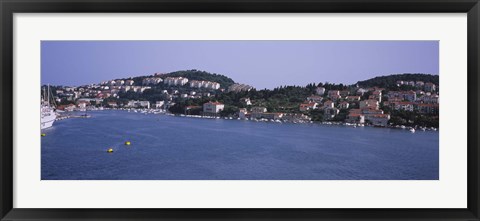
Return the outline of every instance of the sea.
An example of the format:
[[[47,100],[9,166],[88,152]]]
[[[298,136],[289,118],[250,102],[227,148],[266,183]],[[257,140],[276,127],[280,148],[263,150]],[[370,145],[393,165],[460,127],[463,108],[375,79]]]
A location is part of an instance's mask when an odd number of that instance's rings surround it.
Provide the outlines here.
[[[57,121],[49,128],[42,131],[45,135],[41,137],[41,180],[48,180],[439,180],[439,132],[417,130],[414,134],[406,130],[398,129],[315,124],[301,124],[237,120],[192,118],[159,114],[147,114],[130,112],[119,110],[87,111],[91,118],[73,118]],[[128,140],[131,145],[124,145]],[[114,152],[107,152],[111,147]]]

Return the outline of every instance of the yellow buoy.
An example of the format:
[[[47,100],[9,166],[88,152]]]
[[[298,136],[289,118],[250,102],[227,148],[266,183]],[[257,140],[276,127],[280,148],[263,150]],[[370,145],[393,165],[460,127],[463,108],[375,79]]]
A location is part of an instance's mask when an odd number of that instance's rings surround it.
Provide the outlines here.
[[[113,148],[109,148],[107,151],[108,153],[112,153],[114,151]]]
[[[41,134],[42,138],[43,137],[47,135],[44,133]]]
[[[126,141],[125,144],[126,145],[131,145],[131,142],[130,141]]]

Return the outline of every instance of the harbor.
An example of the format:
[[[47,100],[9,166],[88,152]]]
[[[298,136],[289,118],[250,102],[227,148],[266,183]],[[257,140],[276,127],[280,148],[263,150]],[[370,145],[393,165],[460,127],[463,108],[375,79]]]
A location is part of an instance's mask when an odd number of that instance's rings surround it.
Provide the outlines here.
[[[104,110],[102,111],[87,111],[92,118],[63,120],[56,122],[54,127],[43,130],[46,136],[42,137],[42,180],[73,180],[77,179],[110,180],[123,179],[130,180],[215,180],[236,179],[259,180],[283,180],[310,179],[314,180],[347,179],[370,179],[374,180],[389,179],[438,179],[438,131],[423,131],[412,134],[406,130],[388,128],[358,127],[339,125],[327,125],[312,123],[296,124],[290,123],[258,122],[247,120],[204,119],[196,117],[176,116],[165,114],[144,113],[125,110]]]

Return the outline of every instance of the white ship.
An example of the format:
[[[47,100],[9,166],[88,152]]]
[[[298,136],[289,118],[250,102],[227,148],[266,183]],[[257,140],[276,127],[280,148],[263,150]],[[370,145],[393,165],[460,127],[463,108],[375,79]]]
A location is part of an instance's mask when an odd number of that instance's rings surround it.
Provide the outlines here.
[[[55,107],[50,104],[50,89],[48,85],[48,91],[45,97],[45,89],[44,91],[44,95],[41,104],[41,129],[45,129],[51,127],[52,127],[53,124],[56,118],[56,116]]]

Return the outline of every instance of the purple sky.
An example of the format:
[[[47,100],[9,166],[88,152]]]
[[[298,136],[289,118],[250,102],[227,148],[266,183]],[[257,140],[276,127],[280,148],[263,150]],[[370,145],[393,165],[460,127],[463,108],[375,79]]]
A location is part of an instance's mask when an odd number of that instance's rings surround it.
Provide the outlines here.
[[[325,82],[350,84],[376,76],[404,73],[418,73],[439,74],[439,41],[42,41],[41,60],[42,84],[64,85],[75,86],[99,82],[111,79],[152,74],[157,72],[166,73],[179,70],[196,69],[225,75],[237,82],[248,84],[260,89],[276,87],[282,85],[305,85],[309,83]]]

